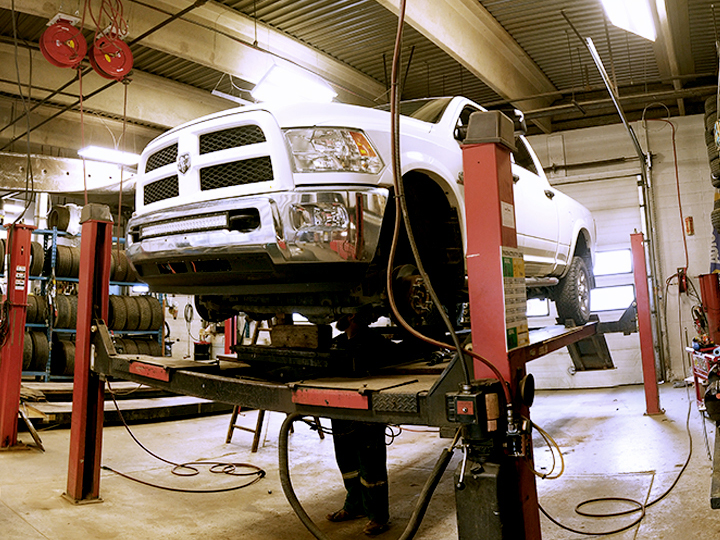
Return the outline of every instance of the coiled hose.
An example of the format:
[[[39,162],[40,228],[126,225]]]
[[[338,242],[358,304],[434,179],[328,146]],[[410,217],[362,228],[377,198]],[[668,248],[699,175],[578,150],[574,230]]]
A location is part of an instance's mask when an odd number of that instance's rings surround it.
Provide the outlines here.
[[[319,540],[330,540],[317,526],[309,516],[300,503],[292,486],[289,468],[289,451],[288,437],[294,422],[302,417],[302,414],[295,413],[287,416],[280,429],[279,440],[279,472],[282,488],[289,503],[299,518],[311,534]],[[443,450],[421,492],[419,499],[406,527],[398,540],[410,540],[415,536],[425,514],[431,498],[453,454],[453,445]]]

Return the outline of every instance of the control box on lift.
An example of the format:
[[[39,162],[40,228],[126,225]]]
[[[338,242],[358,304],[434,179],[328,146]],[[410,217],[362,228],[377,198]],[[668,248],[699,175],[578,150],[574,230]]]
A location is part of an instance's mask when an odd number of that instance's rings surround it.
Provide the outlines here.
[[[446,394],[446,409],[448,422],[464,424],[476,424],[483,435],[493,435],[505,427],[500,423],[505,421],[501,412],[504,408],[503,390],[500,381],[493,379],[474,380],[471,385],[464,385],[460,391]]]

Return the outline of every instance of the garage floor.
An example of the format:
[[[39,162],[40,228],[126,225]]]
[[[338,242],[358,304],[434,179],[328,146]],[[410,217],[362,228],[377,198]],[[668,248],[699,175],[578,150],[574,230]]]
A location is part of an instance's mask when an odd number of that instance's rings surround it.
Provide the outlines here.
[[[7,540],[147,539],[260,540],[287,538],[302,540],[313,538],[294,515],[282,492],[277,473],[277,432],[284,415],[272,412],[262,447],[256,455],[250,452],[251,434],[236,430],[232,444],[224,444],[229,415],[132,427],[137,437],[152,450],[173,461],[222,460],[252,463],[265,469],[268,475],[256,484],[238,491],[209,494],[182,494],[146,487],[103,470],[101,485],[102,504],[73,506],[62,498],[67,476],[69,430],[51,430],[41,433],[47,452],[26,451],[0,454],[0,536]],[[615,496],[650,501],[666,490],[676,477],[689,452],[685,427],[688,410],[687,389],[664,385],[660,396],[666,415],[646,417],[642,387],[635,386],[606,390],[540,392],[532,411],[534,421],[552,435],[563,448],[567,470],[561,479],[539,481],[538,487],[541,503],[554,517],[579,530],[606,531],[633,520],[627,517],[601,520],[576,517],[573,510],[578,502],[592,497]],[[611,538],[646,539],[717,538],[720,533],[720,511],[711,510],[709,500],[711,465],[705,446],[701,418],[693,404],[690,420],[694,451],[688,469],[668,498],[649,508],[642,523]],[[299,424],[291,437],[294,484],[309,513],[331,539],[362,538],[363,520],[342,524],[330,524],[322,516],[342,506],[343,494],[329,437],[320,442],[318,435]],[[389,448],[392,529],[378,538],[393,540],[399,537],[413,509],[415,499],[446,441],[424,428],[405,429]],[[104,465],[157,484],[197,489],[215,489],[230,486],[245,479],[206,472],[188,479],[171,475],[170,467],[145,454],[120,427],[108,427],[104,433]],[[425,540],[456,539],[452,474],[460,458],[457,451],[416,538]],[[571,539],[588,537],[562,530],[542,517],[543,539]],[[536,467],[550,465],[548,451],[536,440]],[[252,427],[257,413],[249,412],[240,421]],[[707,422],[712,449],[714,428]],[[27,432],[20,439],[30,442]]]

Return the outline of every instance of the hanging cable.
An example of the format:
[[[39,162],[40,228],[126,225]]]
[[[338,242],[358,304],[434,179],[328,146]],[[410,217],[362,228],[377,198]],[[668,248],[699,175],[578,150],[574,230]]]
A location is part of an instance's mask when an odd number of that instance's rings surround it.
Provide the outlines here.
[[[689,258],[686,234],[684,228],[684,220],[681,196],[680,188],[679,171],[676,143],[676,131],[675,126],[671,121],[664,119],[648,119],[647,121],[663,122],[671,126],[671,138],[673,153],[674,170],[675,174],[677,199],[680,217],[681,231],[684,249],[685,263],[684,268],[686,272],[689,266]]]
[[[393,179],[395,194],[395,221],[386,277],[386,285],[389,303],[394,316],[402,327],[415,337],[440,348],[457,351],[466,384],[470,384],[472,378],[464,356],[468,355],[478,360],[488,367],[502,384],[507,403],[511,403],[512,399],[507,382],[496,366],[478,354],[463,348],[454,327],[433,287],[429,277],[423,266],[418,248],[413,233],[405,196],[400,157],[400,119],[399,108],[400,98],[399,85],[400,61],[406,1],[402,0],[400,6],[398,17],[398,24],[391,70],[390,106],[391,110],[391,140]],[[408,324],[399,312],[394,296],[392,271],[399,241],[401,223],[403,223],[416,265],[436,309],[448,330],[454,345],[431,338],[421,333]]]

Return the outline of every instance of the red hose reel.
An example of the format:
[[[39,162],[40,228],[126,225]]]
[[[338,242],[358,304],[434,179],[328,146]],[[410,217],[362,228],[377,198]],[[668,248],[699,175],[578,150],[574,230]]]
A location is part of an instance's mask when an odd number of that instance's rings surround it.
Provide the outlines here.
[[[43,55],[51,64],[63,68],[78,68],[88,51],[87,43],[80,29],[76,28],[69,21],[59,20],[47,28],[40,39],[40,48]],[[130,72],[133,66],[133,58],[132,53],[128,45],[117,37],[99,35],[90,49],[89,54],[90,64],[97,73],[104,78],[122,81]]]
[[[87,51],[87,43],[80,29],[73,26],[68,22],[60,20],[47,28],[40,38],[40,48],[43,55],[50,63],[58,67],[65,68],[65,67],[74,68],[79,66]]]
[[[101,76],[105,78],[121,81],[128,75],[132,68],[133,64],[133,57],[129,46],[124,42],[119,39],[108,36],[99,36],[91,48],[89,56],[90,62],[95,71]]]

